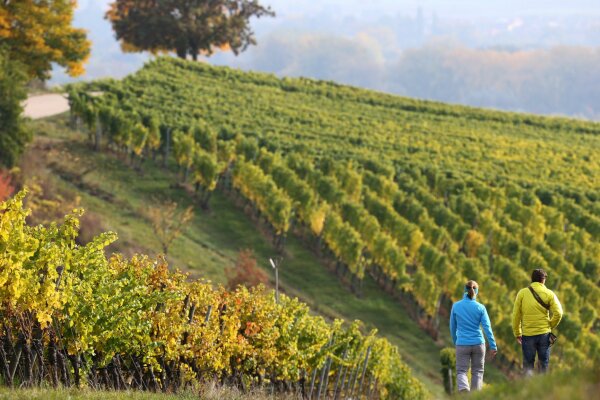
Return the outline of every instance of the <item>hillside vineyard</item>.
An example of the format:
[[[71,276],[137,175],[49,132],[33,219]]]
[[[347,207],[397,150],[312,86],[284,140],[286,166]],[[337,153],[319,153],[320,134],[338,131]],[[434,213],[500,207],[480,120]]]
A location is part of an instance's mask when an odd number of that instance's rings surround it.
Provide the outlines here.
[[[143,169],[143,159],[160,157],[166,166],[176,164],[182,180],[195,185],[198,206],[208,207],[211,192],[216,189],[244,200],[254,215],[270,226],[275,244],[284,250],[286,235],[296,234],[323,256],[336,262],[337,275],[360,296],[362,279],[370,273],[383,289],[395,295],[403,306],[436,337],[440,318],[461,295],[465,280],[476,279],[481,285],[480,301],[487,306],[505,365],[520,363],[520,354],[511,330],[511,308],[517,291],[528,284],[531,270],[543,267],[549,274],[547,285],[558,293],[566,312],[559,328],[560,344],[554,351],[558,365],[586,365],[600,350],[598,311],[600,304],[600,125],[582,121],[489,111],[402,98],[321,81],[283,78],[160,57],[123,81],[105,81],[70,87],[72,118],[86,122],[92,144],[128,155],[133,165]],[[86,94],[97,89],[105,93],[98,98]]]
[[[0,312],[3,324],[0,351],[0,372],[3,384],[18,387],[50,384],[113,390],[133,389],[172,392],[201,382],[216,381],[246,389],[265,386],[273,391],[295,392],[311,398],[323,396],[422,399],[426,392],[401,359],[396,348],[373,331],[363,335],[359,320],[345,325],[340,319],[329,323],[319,316],[312,316],[305,304],[283,295],[277,304],[272,292],[262,287],[230,291],[214,287],[210,282],[192,281],[178,271],[170,271],[163,257],[153,260],[141,254],[128,260],[119,255],[105,256],[105,247],[117,239],[114,233],[101,234],[85,245],[76,244],[81,210],[76,210],[60,224],[32,227],[24,222],[30,211],[22,208],[25,191],[0,204],[0,300]]]

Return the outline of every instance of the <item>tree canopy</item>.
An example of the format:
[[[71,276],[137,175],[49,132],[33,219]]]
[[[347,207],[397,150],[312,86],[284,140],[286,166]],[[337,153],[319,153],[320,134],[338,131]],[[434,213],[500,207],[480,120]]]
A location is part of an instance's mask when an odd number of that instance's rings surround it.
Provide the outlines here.
[[[84,71],[83,66],[90,53],[90,42],[87,40],[85,30],[72,27],[73,13],[77,3],[73,0],[0,0],[0,44],[7,49],[9,59],[21,61],[30,78],[48,79],[52,67],[52,63],[56,63],[66,68],[68,73],[73,76],[81,75]]]
[[[251,17],[274,16],[274,12],[268,7],[264,7],[256,0],[150,0],[141,2],[133,0],[115,0],[106,14],[106,18],[111,22],[117,38],[125,51],[147,51],[156,52],[175,51],[180,58],[186,58],[189,54],[195,61],[199,54],[211,55],[216,49],[230,49],[236,54],[247,49],[249,45],[257,44],[248,21]]]

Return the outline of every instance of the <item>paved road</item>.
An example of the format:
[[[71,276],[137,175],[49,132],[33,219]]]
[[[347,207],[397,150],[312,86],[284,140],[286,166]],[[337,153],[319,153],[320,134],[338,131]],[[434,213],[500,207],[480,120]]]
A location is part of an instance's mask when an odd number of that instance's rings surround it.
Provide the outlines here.
[[[42,118],[62,113],[68,111],[69,107],[66,95],[58,94],[43,94],[45,95],[30,96],[24,103],[24,116],[34,119]]]

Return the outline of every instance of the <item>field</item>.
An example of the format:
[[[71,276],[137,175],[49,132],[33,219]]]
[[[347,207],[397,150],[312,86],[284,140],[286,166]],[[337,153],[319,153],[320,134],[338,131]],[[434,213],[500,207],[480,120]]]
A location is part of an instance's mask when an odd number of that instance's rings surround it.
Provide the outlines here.
[[[484,391],[477,393],[472,393],[470,397],[475,400],[498,399],[527,399],[538,396],[543,393],[545,398],[553,400],[585,400],[593,397],[600,387],[600,377],[597,370],[556,372],[546,376],[538,376],[517,385],[512,382],[501,384],[496,384],[486,387]],[[156,400],[183,400],[200,398],[204,400],[221,399],[262,399],[273,398],[265,393],[253,393],[245,395],[233,390],[210,388],[197,392],[190,392],[177,395],[154,394],[139,392],[114,392],[82,390],[58,390],[44,389],[14,390],[0,389],[0,399],[80,399],[84,400],[93,399],[111,399],[118,400],[123,399]],[[286,397],[290,400],[294,397]]]
[[[488,307],[505,363],[519,362],[510,325],[511,304],[517,290],[528,282],[531,269],[544,268],[549,274],[548,286],[555,289],[567,312],[559,330],[565,339],[559,358],[565,365],[585,363],[585,354],[597,354],[600,346],[597,311],[600,301],[600,240],[599,173],[600,125],[588,122],[482,110],[400,98],[319,81],[276,77],[161,58],[121,82],[106,81],[72,89],[73,113],[90,128],[89,142],[131,158],[133,164],[161,155],[176,162],[180,175],[171,182],[187,182],[197,190],[191,197],[202,208],[215,190],[231,194],[268,228],[278,250],[285,250],[288,240],[298,237],[336,263],[336,274],[359,296],[370,275],[382,289],[404,300],[410,313],[435,337],[439,334],[439,319],[460,295],[467,277],[481,282],[481,299]],[[100,99],[86,95],[86,90],[99,90],[105,93]]]
[[[236,400],[247,400],[254,399],[258,400],[275,398],[283,400],[292,400],[296,398],[289,396],[272,396],[268,393],[262,392],[255,392],[244,394],[237,390],[225,388],[216,388],[211,387],[194,391],[190,390],[184,393],[176,394],[151,393],[138,391],[121,392],[109,391],[100,391],[73,389],[22,389],[16,390],[0,389],[0,399],[13,400],[60,400],[64,399],[81,400],[120,400],[124,399],[139,400],[192,400],[196,399],[209,400],[217,400],[221,399]]]
[[[549,271],[548,286],[556,291],[567,311],[559,329],[560,345],[553,354],[553,365],[558,369],[589,366],[594,360],[586,355],[600,353],[598,309],[600,302],[600,200],[599,125],[580,121],[496,112],[406,99],[308,79],[284,79],[162,58],[122,81],[104,81],[70,87],[72,114],[32,123],[38,137],[22,165],[23,176],[31,176],[35,193],[56,192],[67,206],[83,206],[89,213],[82,220],[81,240],[85,241],[105,230],[117,231],[121,239],[107,249],[131,255],[136,252],[156,255],[161,247],[146,216],[148,208],[165,200],[176,201],[180,207],[192,206],[196,212],[189,230],[169,248],[168,263],[216,283],[225,283],[224,267],[231,266],[241,248],[253,249],[262,268],[273,274],[266,261],[273,256],[284,257],[280,273],[283,291],[308,303],[313,311],[328,318],[362,319],[365,333],[374,328],[398,347],[403,360],[436,398],[443,396],[439,376],[439,348],[448,344],[447,317],[451,302],[461,297],[464,281],[475,278],[481,285],[480,301],[488,307],[501,353],[496,365],[512,376],[521,358],[509,322],[515,291],[524,286],[533,267]],[[507,378],[490,364],[486,380],[495,384]],[[50,204],[33,200],[34,213]],[[326,377],[330,360],[317,365]],[[99,98],[87,93],[100,90]],[[378,372],[368,369],[374,380]]]
[[[570,371],[563,371],[557,372],[547,375],[537,376],[527,380],[518,385],[512,382],[494,386],[472,396],[474,400],[497,399],[527,399],[534,398],[543,394],[544,398],[555,400],[582,400],[594,398],[600,388],[600,371],[597,367],[594,369],[577,369]]]
[[[85,142],[81,134],[68,128],[68,117],[64,115],[31,123],[38,136],[30,152],[25,157],[24,166],[26,175],[40,175],[61,191],[68,193],[64,197],[81,196],[81,205],[97,224],[90,226],[83,222],[86,237],[110,230],[118,233],[120,239],[109,248],[128,254],[138,252],[153,255],[160,246],[141,210],[145,200],[154,196],[172,198],[182,206],[189,204],[189,197],[183,189],[167,187],[172,174],[158,166],[149,165],[143,174],[136,173],[113,154],[94,152]],[[285,293],[299,298],[309,304],[312,310],[329,318],[360,319],[365,323],[365,330],[375,328],[399,348],[403,358],[411,367],[416,375],[438,398],[443,391],[439,374],[439,350],[445,341],[437,343],[425,334],[392,297],[381,292],[372,280],[367,278],[364,288],[364,297],[359,299],[340,283],[333,272],[325,267],[326,263],[304,247],[299,239],[290,238],[286,246],[286,253],[280,273],[280,283]],[[225,283],[224,266],[232,266],[239,249],[251,247],[269,274],[273,272],[265,261],[278,253],[266,234],[256,234],[256,226],[228,197],[216,192],[211,200],[210,211],[197,213],[191,226],[181,238],[175,242],[168,258],[171,265],[189,271],[193,277],[209,279],[216,283]],[[501,381],[506,378],[491,366],[490,381]],[[106,199],[105,193],[111,193],[110,201]],[[84,176],[79,177],[80,172],[89,170]]]

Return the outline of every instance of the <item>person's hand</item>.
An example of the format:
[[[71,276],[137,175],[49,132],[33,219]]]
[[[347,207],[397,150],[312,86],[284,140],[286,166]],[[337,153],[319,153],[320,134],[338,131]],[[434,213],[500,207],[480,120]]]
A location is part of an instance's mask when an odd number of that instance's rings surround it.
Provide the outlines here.
[[[520,346],[521,344],[522,346],[522,336],[517,336],[516,339]]]
[[[497,350],[490,350],[489,355],[490,353],[490,359],[492,360],[496,357],[497,353]]]

